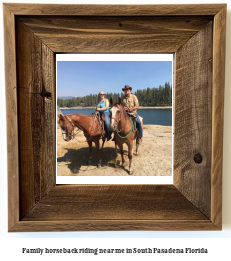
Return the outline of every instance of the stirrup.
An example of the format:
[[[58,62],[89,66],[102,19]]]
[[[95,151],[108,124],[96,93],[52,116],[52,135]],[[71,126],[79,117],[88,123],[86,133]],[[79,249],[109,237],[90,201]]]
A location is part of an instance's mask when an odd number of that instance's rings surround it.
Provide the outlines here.
[[[143,142],[143,136],[142,139],[139,135],[138,138],[138,140],[141,142]]]

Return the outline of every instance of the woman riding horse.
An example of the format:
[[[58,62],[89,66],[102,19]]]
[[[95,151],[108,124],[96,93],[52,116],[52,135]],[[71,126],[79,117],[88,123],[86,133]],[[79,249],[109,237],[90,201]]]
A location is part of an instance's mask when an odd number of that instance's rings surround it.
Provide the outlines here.
[[[99,113],[105,115],[104,124],[107,136],[107,141],[111,140],[111,135],[110,124],[110,120],[109,103],[108,99],[105,98],[105,95],[103,91],[101,91],[100,93],[99,91],[99,96],[100,100],[96,108],[96,111],[99,111]]]

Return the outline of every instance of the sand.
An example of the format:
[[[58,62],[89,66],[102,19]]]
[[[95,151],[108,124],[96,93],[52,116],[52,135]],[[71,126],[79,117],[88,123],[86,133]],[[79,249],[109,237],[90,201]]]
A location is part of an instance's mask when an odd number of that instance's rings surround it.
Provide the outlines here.
[[[105,142],[104,148],[101,150],[102,164],[102,168],[97,168],[98,159],[95,148],[93,146],[93,159],[91,165],[88,165],[88,145],[82,132],[78,133],[75,139],[68,142],[63,140],[60,129],[57,129],[57,175],[60,176],[128,176],[128,165],[129,161],[128,156],[128,149],[126,144],[124,144],[125,162],[125,168],[120,168],[121,157],[118,149],[118,156],[116,153],[113,141]],[[144,125],[144,132],[143,140],[139,148],[139,155],[137,156],[133,153],[132,169],[133,167],[133,176],[172,176],[172,127],[155,125]]]

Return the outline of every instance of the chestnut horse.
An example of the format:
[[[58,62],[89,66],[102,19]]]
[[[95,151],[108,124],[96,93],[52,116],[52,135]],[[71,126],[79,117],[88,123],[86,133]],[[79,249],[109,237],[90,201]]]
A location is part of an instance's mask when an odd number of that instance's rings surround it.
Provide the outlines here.
[[[102,145],[102,149],[105,142],[106,136],[105,134],[104,136],[104,132],[103,123],[101,127],[101,124],[98,117],[94,114],[90,116],[86,115],[78,114],[72,114],[64,116],[60,114],[58,117],[59,117],[59,121],[58,121],[62,131],[63,138],[65,141],[69,141],[74,138],[74,128],[76,127],[81,130],[82,130],[87,140],[89,148],[89,157],[88,164],[91,164],[92,156],[92,142],[94,142],[96,146],[97,153],[99,162],[97,167],[101,167],[101,159],[99,145],[99,141],[101,137],[103,141]]]
[[[141,139],[140,141],[138,130],[136,129],[136,125],[135,121],[132,117],[128,115],[124,108],[121,104],[121,99],[119,98],[118,102],[114,103],[112,99],[110,99],[111,107],[110,111],[111,115],[111,121],[110,125],[111,131],[114,131],[115,142],[118,146],[120,150],[122,161],[122,162],[121,166],[124,167],[125,160],[124,159],[123,144],[126,143],[128,147],[129,169],[128,173],[132,176],[133,171],[131,166],[132,164],[133,144],[133,140],[137,139],[136,140],[136,155],[138,155],[138,149]],[[141,116],[140,118],[141,122],[143,122]]]

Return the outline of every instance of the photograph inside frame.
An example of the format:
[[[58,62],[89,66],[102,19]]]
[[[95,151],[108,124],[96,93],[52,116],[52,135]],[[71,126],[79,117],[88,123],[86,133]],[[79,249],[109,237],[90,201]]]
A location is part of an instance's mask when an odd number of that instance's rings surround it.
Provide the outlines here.
[[[57,109],[57,130],[56,134],[57,144],[56,184],[63,184],[172,184],[173,140],[173,87],[173,54],[67,54],[56,54]]]

